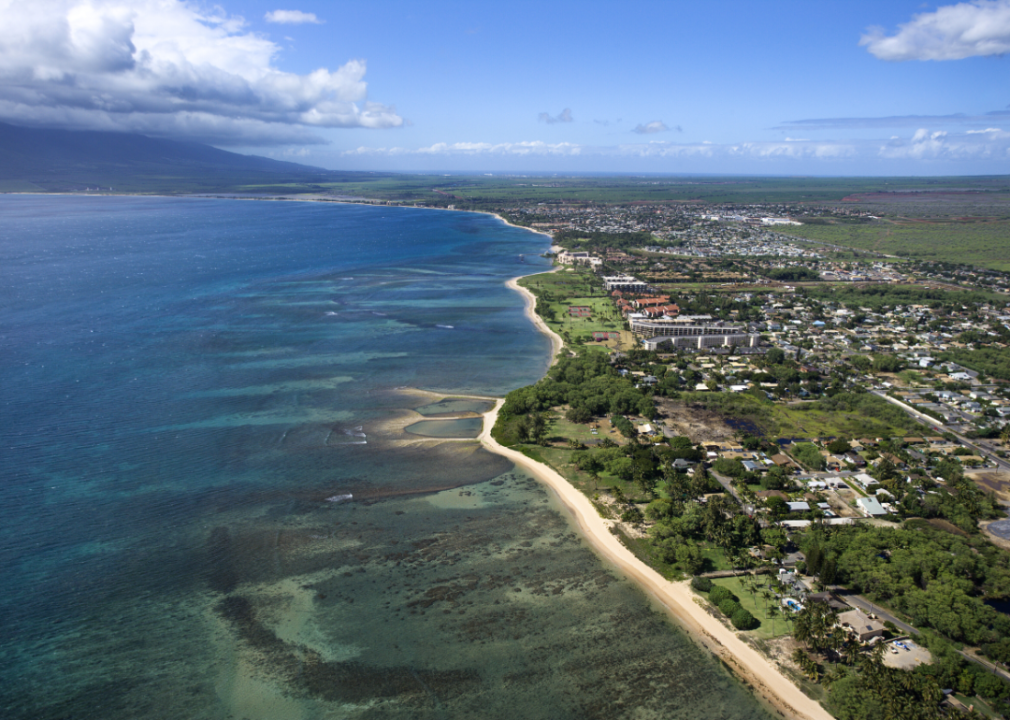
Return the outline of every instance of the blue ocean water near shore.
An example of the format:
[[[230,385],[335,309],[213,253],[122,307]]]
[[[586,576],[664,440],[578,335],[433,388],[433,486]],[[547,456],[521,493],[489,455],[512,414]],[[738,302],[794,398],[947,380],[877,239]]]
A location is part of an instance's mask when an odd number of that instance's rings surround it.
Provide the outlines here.
[[[195,199],[0,196],[0,577],[0,715],[6,718],[424,718],[767,717],[754,700],[713,661],[651,609],[643,595],[605,568],[581,543],[540,485],[474,444],[403,432],[407,424],[481,409],[463,400],[436,401],[459,394],[496,395],[538,379],[546,368],[549,345],[523,316],[521,300],[503,285],[506,278],[545,268],[546,239],[483,215],[342,205]]]

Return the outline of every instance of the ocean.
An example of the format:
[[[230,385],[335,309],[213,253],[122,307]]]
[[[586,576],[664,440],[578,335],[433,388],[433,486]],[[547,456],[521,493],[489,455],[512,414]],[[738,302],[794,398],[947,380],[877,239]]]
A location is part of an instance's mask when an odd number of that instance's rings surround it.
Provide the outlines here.
[[[550,495],[538,483],[472,440],[484,402],[467,396],[496,396],[539,379],[548,366],[550,346],[523,315],[521,298],[503,285],[508,278],[548,269],[547,238],[478,214],[334,204],[203,199],[0,195],[0,716],[13,720],[184,718],[271,720],[330,718],[768,718],[746,690],[586,547]]]

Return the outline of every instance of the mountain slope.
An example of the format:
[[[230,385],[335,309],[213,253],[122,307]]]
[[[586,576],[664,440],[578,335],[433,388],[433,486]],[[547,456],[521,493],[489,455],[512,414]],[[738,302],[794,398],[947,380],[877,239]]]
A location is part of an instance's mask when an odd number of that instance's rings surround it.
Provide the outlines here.
[[[29,128],[0,123],[0,190],[76,191],[92,187],[113,188],[117,191],[158,192],[195,192],[262,189],[273,191],[289,183],[301,184],[331,181],[346,177],[349,173],[334,173],[320,168],[229,152],[206,145],[153,138],[137,134]]]

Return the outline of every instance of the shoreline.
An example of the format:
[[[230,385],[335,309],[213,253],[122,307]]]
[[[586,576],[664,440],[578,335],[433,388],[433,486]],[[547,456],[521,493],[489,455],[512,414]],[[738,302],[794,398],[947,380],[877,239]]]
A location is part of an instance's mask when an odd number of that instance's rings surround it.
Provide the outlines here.
[[[484,414],[484,426],[477,438],[412,438],[407,442],[458,441],[479,442],[482,447],[511,461],[549,488],[575,523],[579,532],[599,557],[664,607],[669,616],[694,639],[719,659],[763,701],[784,717],[806,720],[834,720],[819,704],[805,695],[768,660],[700,606],[686,581],[670,582],[640,560],[610,532],[611,522],[601,517],[588,498],[549,466],[537,462],[514,450],[501,446],[490,434],[504,401],[497,398],[493,409]],[[10,195],[58,195],[84,197],[152,197],[231,200],[322,202],[380,207],[413,207],[312,197],[238,197],[125,193],[73,193],[17,192]],[[524,298],[526,315],[538,330],[550,338],[552,349],[550,365],[554,364],[564,347],[562,339],[552,331],[535,311],[537,297],[518,284],[519,276],[505,283]],[[539,231],[512,224],[495,212],[423,207],[417,209],[475,213],[493,216],[506,225],[545,235]],[[429,393],[459,397],[476,397],[449,393]]]
[[[671,582],[639,559],[617,539],[610,529],[612,522],[601,517],[588,498],[553,469],[531,459],[519,452],[502,446],[490,435],[504,400],[498,400],[494,408],[485,415],[484,428],[478,439],[487,450],[505,457],[528,472],[552,491],[572,518],[594,552],[663,606],[671,617],[687,632],[720,660],[762,700],[785,717],[800,720],[833,720],[832,716],[816,701],[808,697],[767,659],[699,605],[688,581]]]
[[[818,702],[807,696],[768,659],[747,643],[699,604],[697,595],[690,589],[689,581],[671,582],[647,565],[619,541],[611,531],[612,522],[602,518],[589,499],[552,468],[498,443],[490,434],[505,399],[498,399],[493,409],[484,415],[484,427],[477,439],[485,449],[508,459],[528,472],[551,491],[575,523],[579,531],[596,554],[663,607],[671,618],[694,639],[726,665],[758,698],[784,717],[796,720],[834,720]],[[564,346],[562,339],[535,313],[536,295],[518,285],[519,276],[505,283],[525,300],[525,311],[537,329],[551,339],[553,352],[551,366]]]
[[[545,272],[516,277],[506,282],[506,286],[520,294],[523,298],[525,303],[524,311],[526,316],[542,334],[546,335],[551,341],[552,349],[549,367],[556,363],[558,355],[564,347],[563,339],[554,332],[536,312],[537,297],[531,292],[517,283],[521,278],[556,272],[559,268],[554,268]]]

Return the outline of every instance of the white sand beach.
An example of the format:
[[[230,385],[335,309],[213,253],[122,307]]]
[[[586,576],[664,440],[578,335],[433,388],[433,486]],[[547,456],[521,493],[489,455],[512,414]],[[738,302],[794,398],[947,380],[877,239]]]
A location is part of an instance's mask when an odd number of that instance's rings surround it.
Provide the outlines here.
[[[563,346],[562,338],[549,328],[539,315],[535,311],[537,299],[533,293],[518,284],[518,280],[522,277],[533,277],[531,276],[522,276],[509,280],[506,285],[520,294],[525,299],[525,313],[534,324],[538,330],[549,337],[552,343],[551,366],[556,362],[558,353],[562,350]],[[546,272],[556,272],[556,268]]]
[[[601,517],[588,498],[550,467],[532,460],[519,452],[502,446],[490,435],[504,400],[499,400],[493,409],[485,415],[483,430],[479,439],[486,449],[506,457],[538,479],[555,493],[595,552],[643,589],[665,607],[673,618],[704,646],[724,662],[765,701],[786,717],[798,720],[831,720],[832,716],[816,701],[808,697],[769,660],[748,644],[736,633],[710,614],[697,600],[687,581],[671,582],[636,557],[611,531],[612,522]],[[536,298],[532,293],[518,285],[517,278],[508,282],[508,287],[516,290],[526,299],[526,312],[539,330],[552,338],[552,365],[563,346],[561,338],[549,328],[535,312]]]

